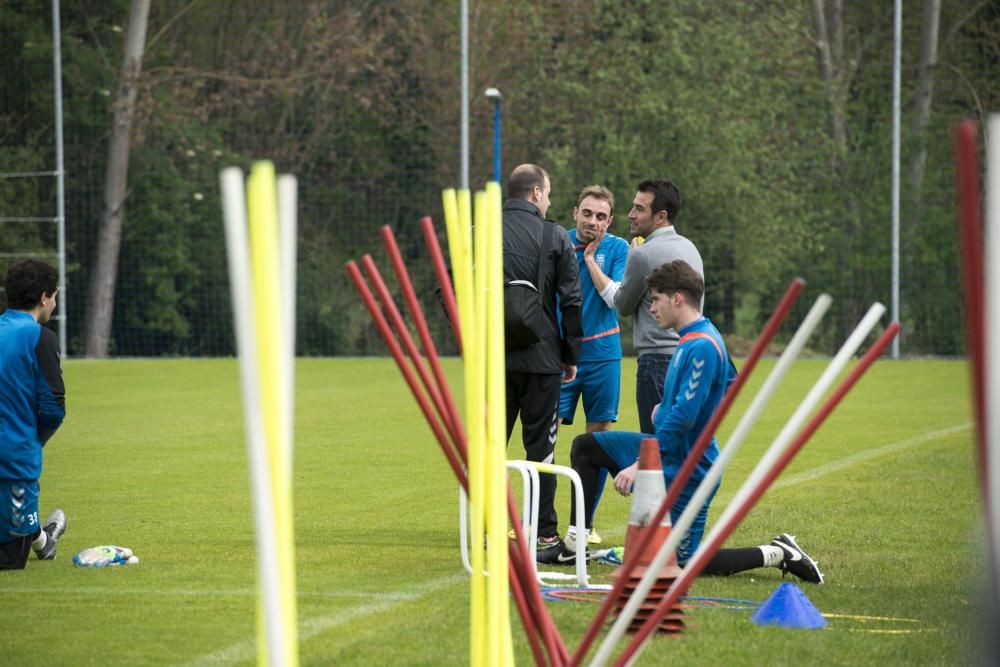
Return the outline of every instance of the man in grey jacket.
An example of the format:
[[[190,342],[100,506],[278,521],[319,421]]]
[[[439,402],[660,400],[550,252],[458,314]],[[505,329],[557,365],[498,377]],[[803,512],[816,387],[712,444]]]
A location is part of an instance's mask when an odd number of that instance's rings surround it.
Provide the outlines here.
[[[527,460],[552,463],[558,423],[558,406],[561,384],[574,380],[582,335],[581,302],[576,254],[565,229],[545,217],[549,204],[550,182],[547,173],[537,165],[526,164],[515,167],[508,180],[508,198],[502,207],[504,283],[516,280],[538,282],[539,260],[543,261],[542,284],[537,286],[540,293],[547,326],[539,341],[523,349],[508,349],[506,355],[506,412],[508,441],[518,416],[521,420],[522,436]],[[558,549],[560,544],[554,501],[556,482],[553,475],[541,474],[539,482],[538,550]],[[547,252],[541,257],[543,235],[547,235]],[[561,329],[556,317],[557,306],[563,320]]]
[[[638,357],[636,380],[636,398],[641,433],[653,434],[652,410],[662,399],[664,380],[679,337],[674,329],[660,329],[650,313],[651,298],[645,278],[663,264],[677,260],[684,260],[704,279],[703,261],[694,243],[676,232],[673,225],[681,208],[681,196],[677,187],[668,180],[645,180],[639,184],[628,216],[633,240],[624,276],[614,296],[615,308],[622,317],[633,316],[633,345]]]

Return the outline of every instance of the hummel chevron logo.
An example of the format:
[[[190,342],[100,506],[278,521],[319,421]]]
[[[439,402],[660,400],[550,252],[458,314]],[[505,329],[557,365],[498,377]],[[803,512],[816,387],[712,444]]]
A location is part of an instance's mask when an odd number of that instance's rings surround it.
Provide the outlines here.
[[[691,375],[692,379],[698,379],[702,375],[703,371],[699,370],[692,370]]]
[[[696,389],[699,386],[700,382],[697,382],[693,380],[689,380],[688,385],[689,389],[692,390]]]
[[[704,364],[705,363],[703,359],[699,360],[700,359],[696,359],[692,361],[692,362],[696,369],[701,369]]]
[[[24,499],[25,492],[27,487],[22,487],[18,488],[16,485],[12,485],[11,490],[12,496],[17,499]]]
[[[696,395],[696,393],[692,391],[685,391],[685,396],[687,400],[692,400]]]
[[[23,499],[19,499],[15,498],[12,498],[12,504],[15,509],[19,510],[23,508],[27,501]]]

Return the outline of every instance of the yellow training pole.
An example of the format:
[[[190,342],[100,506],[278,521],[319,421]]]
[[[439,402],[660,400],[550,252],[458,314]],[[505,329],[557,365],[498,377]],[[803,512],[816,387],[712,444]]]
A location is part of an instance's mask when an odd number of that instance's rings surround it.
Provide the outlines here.
[[[481,437],[477,444],[480,449],[484,471],[484,481],[481,495],[473,500],[473,506],[480,506],[484,508],[487,550],[486,555],[488,578],[486,584],[486,661],[488,665],[496,665],[501,653],[500,634],[497,622],[496,601],[497,555],[497,539],[490,521],[492,497],[490,491],[495,481],[494,472],[490,464],[488,420],[488,351],[489,325],[487,309],[488,247],[489,249],[487,199],[484,191],[477,191],[474,196],[474,271],[475,287],[474,300],[477,329],[476,347],[478,354],[476,389],[480,394],[477,401],[479,411],[476,425]]]
[[[489,251],[487,285],[489,334],[488,351],[487,422],[491,477],[489,489],[491,496],[489,505],[490,543],[497,545],[497,565],[490,567],[490,584],[494,586],[498,629],[501,634],[503,657],[501,664],[510,665],[514,664],[510,616],[509,567],[509,553],[506,547],[507,517],[506,432],[505,357],[503,287],[502,203],[499,183],[490,181],[486,186]],[[495,543],[492,538],[494,534],[499,535]]]
[[[492,208],[492,197],[485,191],[476,192],[476,260],[477,298],[483,302],[477,305],[485,320],[486,405],[487,417],[486,451],[487,463],[486,490],[487,494],[486,511],[487,541],[490,547],[487,554],[489,578],[487,584],[488,622],[489,626],[488,647],[488,665],[509,665],[505,630],[510,625],[504,623],[505,598],[507,594],[507,523],[502,494],[506,486],[506,472],[503,457],[498,467],[498,449],[502,452],[496,436],[498,402],[503,400],[497,394],[497,382],[502,383],[502,366],[498,367],[497,361],[503,361],[503,350],[497,347],[498,340],[502,344],[502,332],[497,339],[497,329],[502,329],[502,303],[499,312],[494,297],[496,293],[496,282],[494,275],[497,269],[495,246],[497,218]]]
[[[292,517],[291,476],[288,467],[290,445],[285,420],[292,418],[282,410],[287,375],[281,370],[285,347],[280,313],[279,291],[281,284],[278,239],[276,181],[273,163],[257,162],[253,167],[248,182],[248,214],[250,233],[250,251],[253,280],[253,313],[258,345],[257,350],[262,414],[269,465],[276,538],[282,629],[286,641],[282,664],[293,667],[298,665],[297,624]]]
[[[484,475],[481,450],[477,435],[472,433],[475,423],[474,416],[480,409],[482,392],[477,390],[475,364],[477,355],[475,319],[473,310],[471,249],[468,244],[465,226],[469,223],[468,216],[459,216],[458,199],[453,188],[442,192],[443,207],[449,244],[453,279],[462,334],[466,342],[463,349],[463,366],[465,389],[469,492],[468,496],[471,521],[471,535],[469,539],[471,572],[470,591],[470,663],[471,667],[481,667],[485,664],[486,594],[483,570],[485,561],[482,501]]]

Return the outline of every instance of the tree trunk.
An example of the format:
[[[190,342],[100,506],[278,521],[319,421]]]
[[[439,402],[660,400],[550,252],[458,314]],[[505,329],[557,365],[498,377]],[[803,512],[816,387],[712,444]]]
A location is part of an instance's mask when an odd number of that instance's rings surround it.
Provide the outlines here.
[[[841,0],[834,0],[831,20],[828,24],[826,8],[824,0],[812,0],[813,15],[816,34],[815,43],[819,64],[820,77],[825,85],[830,108],[834,150],[832,158],[832,168],[837,175],[843,173],[847,152],[846,78],[843,60],[843,9]]]
[[[89,291],[89,304],[85,328],[86,352],[87,357],[103,358],[108,355],[120,248],[121,244],[127,181],[130,140],[148,23],[150,0],[132,0],[131,4],[123,65],[114,108],[114,119],[109,148],[103,209]]]
[[[918,72],[913,125],[914,137],[914,150],[910,165],[910,217],[913,224],[917,223],[927,156],[925,135],[932,105],[941,7],[941,0],[925,0],[923,10],[920,62]]]

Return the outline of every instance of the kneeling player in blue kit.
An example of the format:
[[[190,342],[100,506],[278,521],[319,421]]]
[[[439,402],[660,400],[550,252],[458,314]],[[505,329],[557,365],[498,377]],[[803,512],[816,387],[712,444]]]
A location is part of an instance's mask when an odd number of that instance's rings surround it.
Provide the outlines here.
[[[704,289],[703,279],[690,265],[680,260],[661,265],[647,279],[652,297],[651,313],[660,327],[677,329],[680,340],[667,372],[662,403],[654,410],[653,423],[661,454],[664,477],[668,488],[735,376],[722,336],[712,323],[700,313],[700,304]],[[606,468],[614,477],[615,489],[623,496],[630,495],[636,474],[641,441],[650,436],[639,433],[603,432],[578,436],[574,441],[571,454],[572,465],[582,479],[585,507],[584,516],[590,517],[599,469]],[[727,575],[761,567],[776,567],[808,582],[820,584],[824,581],[816,562],[799,547],[793,536],[783,532],[769,543],[758,547],[720,549],[702,572],[711,575]],[[718,444],[714,436],[671,511],[672,521],[677,521],[719,454]],[[676,556],[682,567],[697,550],[703,535],[709,508],[716,486],[678,546]],[[578,546],[586,543],[589,525],[581,529],[571,525],[559,553],[549,562],[574,563]]]

